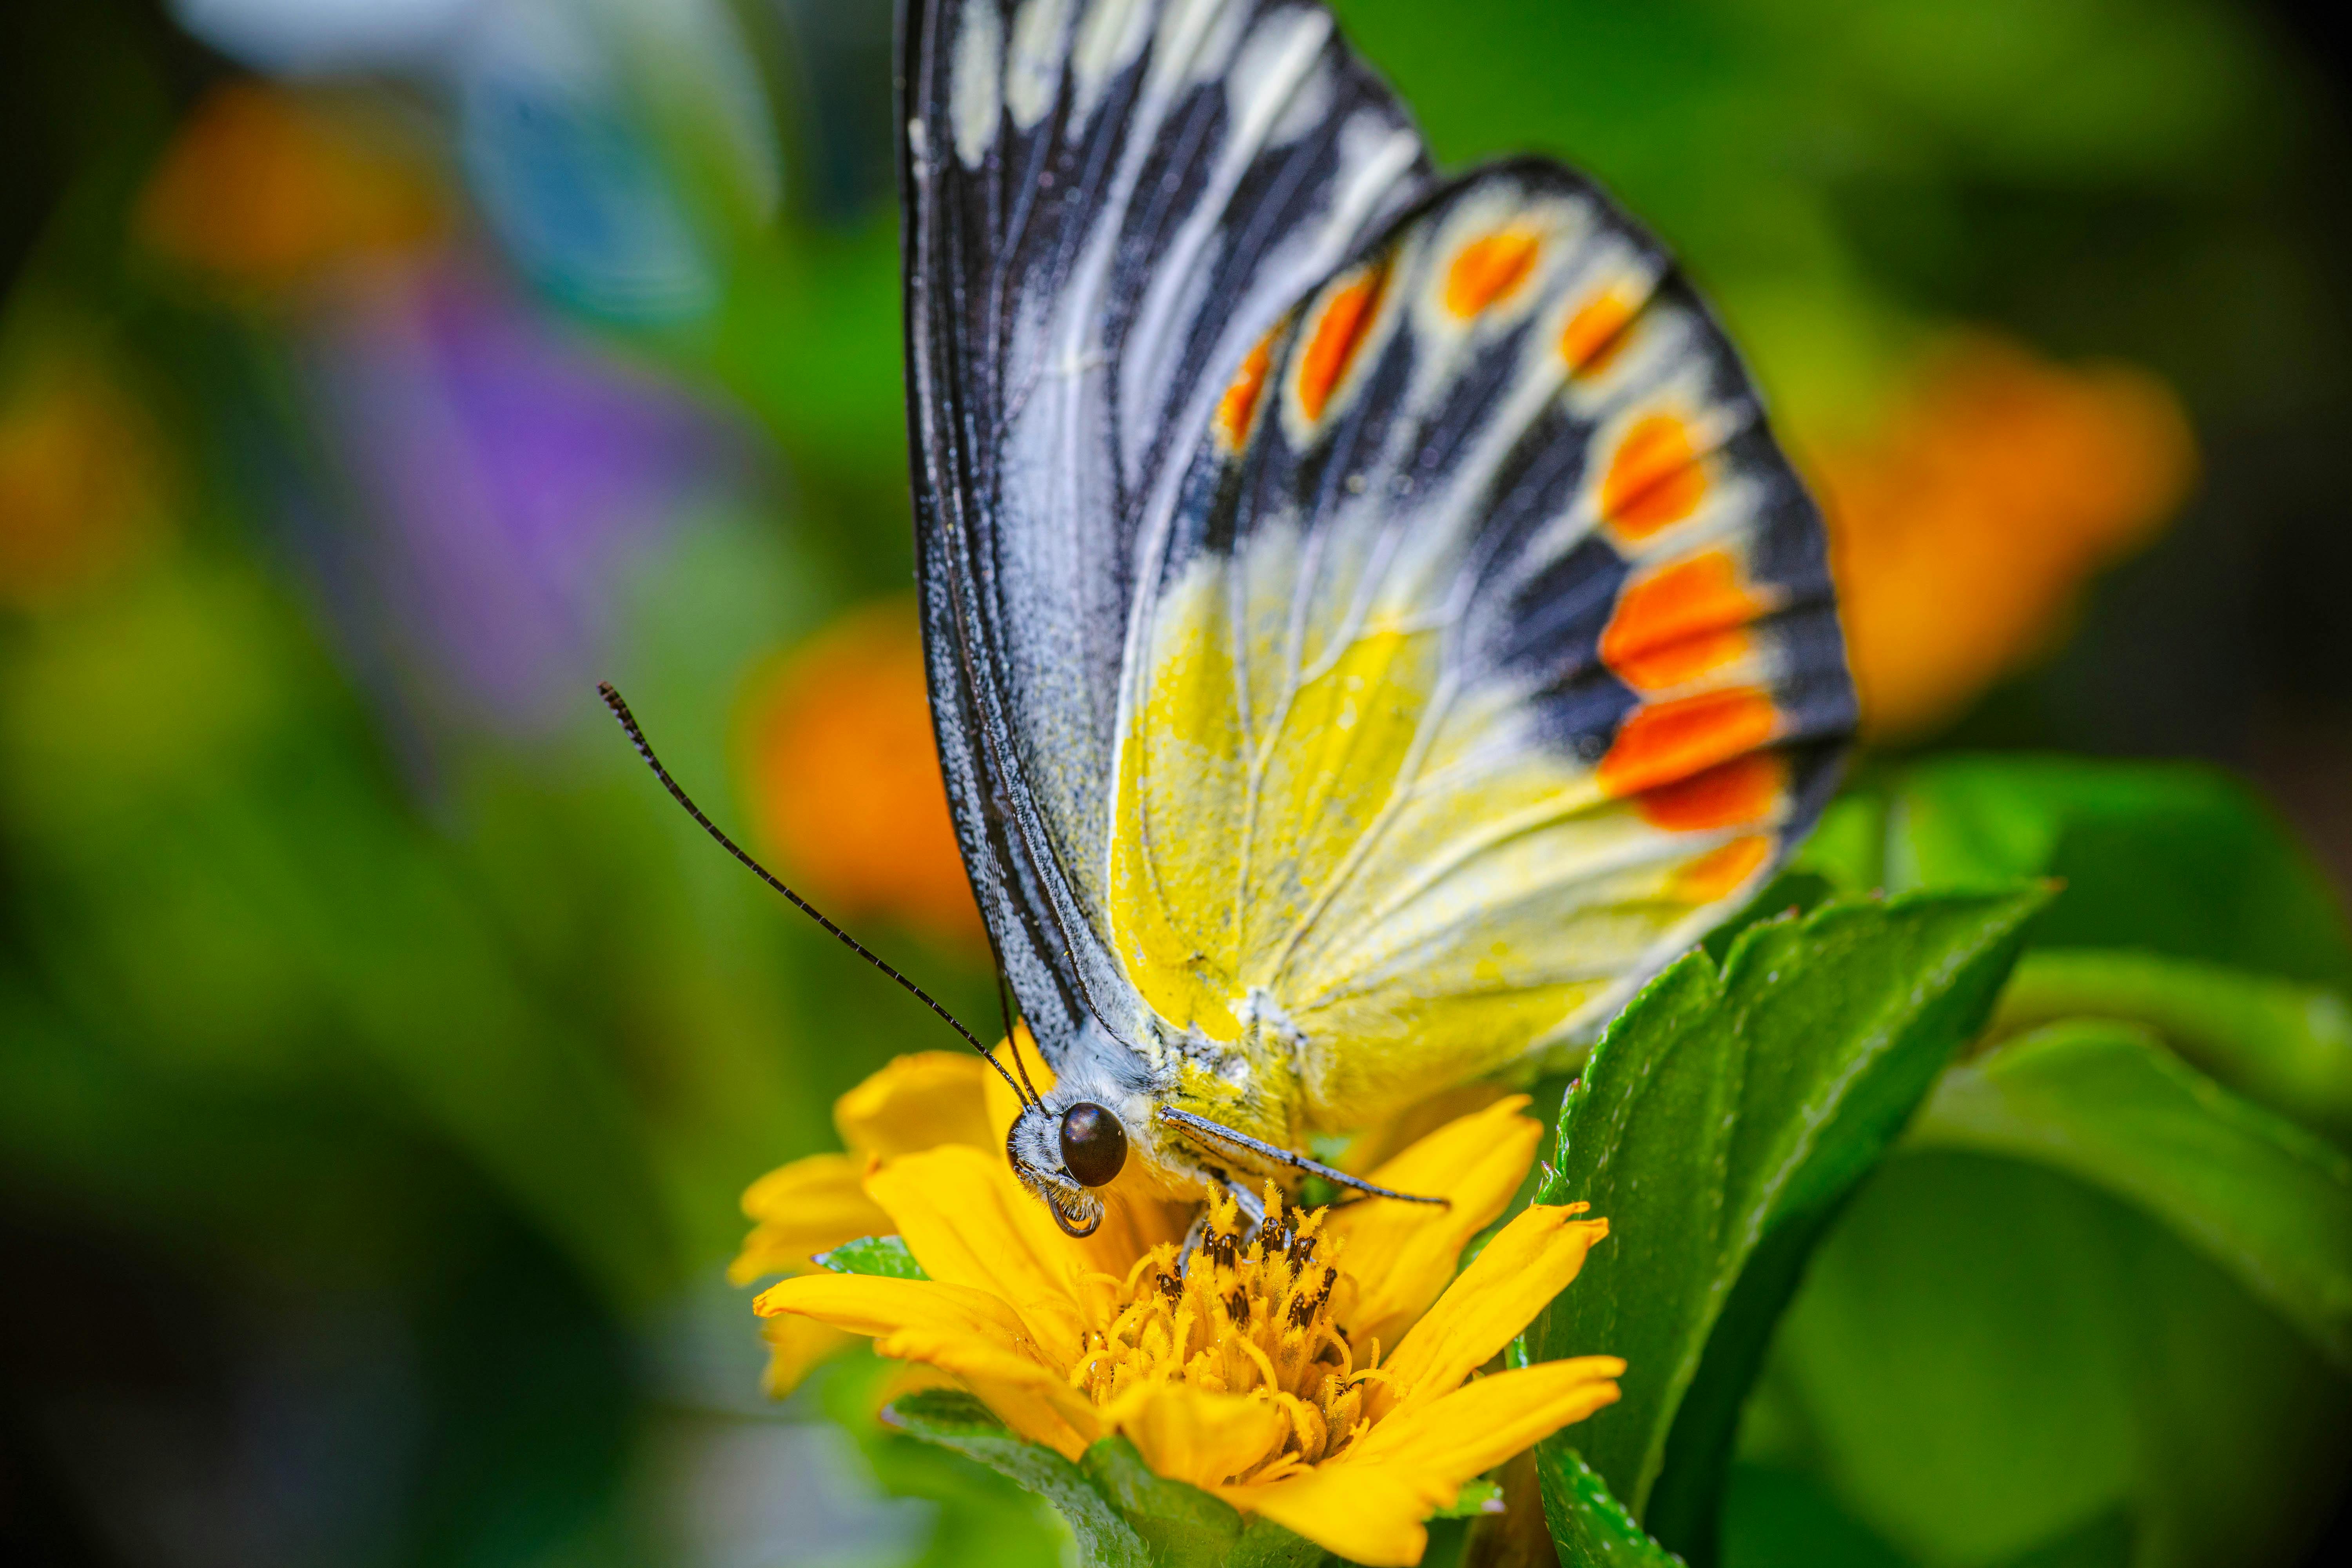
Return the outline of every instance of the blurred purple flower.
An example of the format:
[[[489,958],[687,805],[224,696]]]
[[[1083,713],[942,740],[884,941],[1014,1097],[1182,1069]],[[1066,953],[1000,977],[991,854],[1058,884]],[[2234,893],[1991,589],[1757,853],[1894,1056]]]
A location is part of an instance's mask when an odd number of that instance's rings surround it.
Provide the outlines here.
[[[632,563],[657,545],[686,515],[743,488],[748,443],[725,419],[672,385],[553,327],[475,268],[446,260],[424,268],[370,272],[321,317],[304,342],[305,376],[331,463],[348,489],[341,509],[354,526],[320,540],[337,618],[368,643],[407,696],[437,718],[542,733],[579,713],[615,629],[618,591]]]

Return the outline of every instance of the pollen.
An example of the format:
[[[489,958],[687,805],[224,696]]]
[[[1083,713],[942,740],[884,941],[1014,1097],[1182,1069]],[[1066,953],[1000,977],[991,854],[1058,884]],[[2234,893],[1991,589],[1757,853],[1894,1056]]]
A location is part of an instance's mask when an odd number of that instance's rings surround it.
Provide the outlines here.
[[[1097,1277],[1118,1289],[1100,1328],[1088,1332],[1070,1380],[1100,1407],[1151,1384],[1184,1384],[1213,1393],[1241,1394],[1273,1404],[1287,1417],[1280,1437],[1226,1479],[1265,1482],[1342,1453],[1372,1424],[1364,1410],[1363,1382],[1378,1377],[1376,1341],[1361,1355],[1336,1322],[1353,1303],[1358,1285],[1339,1263],[1339,1245],[1321,1236],[1325,1211],[1283,1208],[1278,1192],[1268,1186],[1267,1221],[1251,1239],[1230,1195],[1213,1198],[1205,1233],[1186,1259],[1172,1246],[1160,1245],[1139,1260],[1123,1282]]]

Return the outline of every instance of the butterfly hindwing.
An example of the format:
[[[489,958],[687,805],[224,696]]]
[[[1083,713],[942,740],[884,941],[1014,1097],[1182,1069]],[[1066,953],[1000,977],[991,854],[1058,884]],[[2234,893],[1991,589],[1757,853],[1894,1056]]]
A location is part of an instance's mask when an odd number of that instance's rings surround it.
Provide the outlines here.
[[[1297,1052],[1306,1097],[1345,1123],[1373,1116],[1594,1022],[1759,882],[1819,808],[1853,710],[1816,511],[1771,441],[1748,382],[1717,327],[1649,240],[1577,175],[1530,162],[1483,172],[1454,184],[1307,298],[1237,373],[1224,421],[1195,452],[1171,548],[1144,568],[1152,597],[1133,665],[1111,830],[1113,946],[1160,1016],[1222,1040],[1270,1026]]]
[[[1528,160],[1437,185],[1402,110],[1339,42],[1319,5],[1234,0],[937,0],[910,32],[907,204],[909,357],[921,563],[938,721],[965,849],[1010,977],[1050,1057],[1091,1026],[1147,1059],[1184,1058],[1202,1111],[1273,1138],[1354,1125],[1590,1026],[1764,879],[1823,803],[1854,710],[1818,520],[1719,329],[1655,244],[1579,175]]]

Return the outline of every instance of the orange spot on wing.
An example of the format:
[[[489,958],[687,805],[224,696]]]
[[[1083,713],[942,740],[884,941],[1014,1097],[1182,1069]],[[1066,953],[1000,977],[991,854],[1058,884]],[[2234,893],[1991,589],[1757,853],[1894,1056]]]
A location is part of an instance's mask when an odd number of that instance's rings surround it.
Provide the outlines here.
[[[1638,305],[1631,291],[1612,283],[1577,310],[1562,331],[1559,349],[1572,372],[1601,369],[1613,355]]]
[[[1246,355],[1219,403],[1213,420],[1215,430],[1229,449],[1238,448],[1245,438],[1259,400],[1269,366],[1275,332],[1269,331]]]
[[[1480,237],[1463,247],[1448,268],[1443,297],[1447,310],[1454,316],[1467,321],[1516,290],[1530,274],[1540,247],[1536,237],[1520,231],[1505,231]]]
[[[1703,498],[1707,485],[1689,425],[1676,415],[1654,414],[1637,420],[1620,443],[1601,487],[1601,515],[1620,534],[1638,541],[1691,515]]]
[[[1682,685],[1746,657],[1751,644],[1744,627],[1764,608],[1744,584],[1738,562],[1726,551],[1716,548],[1633,580],[1624,590],[1599,644],[1601,659],[1630,686],[1647,692]]]
[[[1779,728],[1778,711],[1768,693],[1755,688],[1740,687],[1648,705],[1628,716],[1598,768],[1599,783],[1608,795],[1622,797],[1680,781],[1765,744]]]
[[[1707,903],[1722,898],[1738,889],[1769,860],[1773,842],[1767,836],[1748,836],[1731,841],[1685,865],[1672,876],[1673,892],[1692,903]]]
[[[1680,780],[1651,789],[1636,797],[1635,805],[1645,821],[1664,830],[1682,832],[1709,831],[1757,823],[1770,816],[1785,793],[1789,783],[1787,759],[1774,752],[1750,752]]]
[[[1297,389],[1301,405],[1309,421],[1319,420],[1333,393],[1368,334],[1385,279],[1385,269],[1368,270],[1333,293],[1317,319],[1299,364]]]

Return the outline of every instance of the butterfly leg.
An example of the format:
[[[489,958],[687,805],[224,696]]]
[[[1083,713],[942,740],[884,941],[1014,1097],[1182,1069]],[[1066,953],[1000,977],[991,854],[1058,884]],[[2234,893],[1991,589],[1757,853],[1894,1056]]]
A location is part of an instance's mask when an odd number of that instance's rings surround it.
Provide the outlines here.
[[[1450,1207],[1450,1201],[1444,1197],[1412,1194],[1382,1187],[1297,1152],[1254,1138],[1193,1113],[1164,1105],[1156,1108],[1157,1116],[1201,1142],[1249,1152],[1273,1163],[1320,1177],[1337,1186],[1378,1197]],[[1212,1167],[1210,1173],[1225,1184],[1257,1224],[1263,1222],[1263,1202]]]

